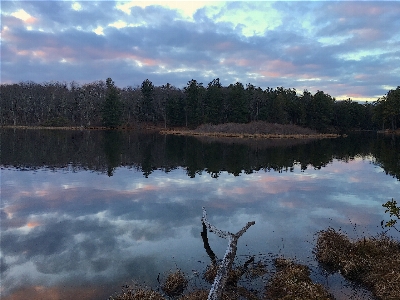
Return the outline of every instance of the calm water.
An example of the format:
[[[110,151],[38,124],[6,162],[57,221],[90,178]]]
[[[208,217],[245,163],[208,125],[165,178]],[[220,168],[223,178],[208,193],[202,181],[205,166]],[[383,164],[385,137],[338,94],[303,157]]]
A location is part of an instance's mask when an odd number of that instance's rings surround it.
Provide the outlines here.
[[[52,299],[105,299],[124,284],[137,280],[154,286],[158,275],[179,267],[190,276],[192,285],[199,285],[201,281],[199,275],[210,261],[204,248],[200,233],[202,229],[201,220],[203,206],[207,209],[209,221],[221,229],[237,232],[249,221],[257,222],[238,241],[238,260],[244,260],[250,255],[256,255],[256,259],[266,260],[276,255],[282,255],[310,265],[315,279],[324,283],[339,297],[348,292],[335,277],[324,279],[312,254],[316,232],[330,226],[336,229],[340,228],[353,237],[374,235],[382,231],[380,221],[387,218],[381,205],[392,198],[400,199],[399,140],[391,137],[383,138],[375,135],[350,137],[344,140],[330,140],[307,143],[250,143],[203,141],[190,138],[131,133],[2,131],[1,210],[1,299]],[[210,245],[219,258],[223,256],[228,242],[209,233]],[[400,238],[395,231],[389,231],[391,235]]]

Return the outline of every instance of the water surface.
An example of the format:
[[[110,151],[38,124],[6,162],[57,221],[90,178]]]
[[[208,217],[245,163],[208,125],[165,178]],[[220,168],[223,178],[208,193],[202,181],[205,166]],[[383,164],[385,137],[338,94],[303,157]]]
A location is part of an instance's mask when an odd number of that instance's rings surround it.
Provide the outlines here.
[[[157,275],[179,267],[190,276],[192,285],[201,281],[198,276],[210,261],[200,236],[202,207],[207,209],[209,221],[221,229],[237,232],[249,221],[257,222],[238,241],[238,258],[244,260],[250,255],[256,255],[256,260],[278,255],[293,258],[312,267],[315,280],[323,281],[312,253],[316,232],[331,227],[345,231],[353,238],[381,233],[380,221],[388,218],[381,205],[392,198],[400,199],[400,187],[395,161],[398,142],[379,138],[362,138],[359,144],[346,141],[325,141],[287,145],[256,145],[209,141],[153,135],[120,135],[108,136],[101,133],[20,133],[6,132],[6,136],[19,135],[19,141],[14,138],[6,138],[2,146],[1,196],[1,299],[50,299],[58,298],[105,299],[124,284],[135,280],[156,286]],[[228,242],[209,233],[210,245],[220,259],[224,253]],[[23,143],[27,137],[42,134],[41,144],[53,143],[51,149],[37,145],[36,152]],[[83,134],[78,143],[71,145],[71,135]],[[337,282],[330,281],[327,285],[333,289],[337,288]],[[82,156],[76,155],[76,146],[82,152]],[[24,147],[25,153],[14,149]]]

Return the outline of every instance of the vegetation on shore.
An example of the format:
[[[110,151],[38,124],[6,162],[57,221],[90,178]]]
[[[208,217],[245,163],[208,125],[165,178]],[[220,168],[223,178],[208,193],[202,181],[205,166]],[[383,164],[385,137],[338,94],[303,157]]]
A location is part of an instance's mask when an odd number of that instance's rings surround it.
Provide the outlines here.
[[[151,124],[165,128],[181,127],[195,128],[202,124],[247,123],[255,121],[263,121],[268,123],[291,124],[312,129],[324,133],[344,133],[350,130],[381,130],[389,128],[394,131],[400,127],[400,86],[373,102],[361,104],[350,99],[338,100],[320,90],[313,94],[306,90],[299,94],[295,89],[279,87],[262,89],[251,84],[244,85],[239,82],[223,87],[217,77],[205,86],[192,78],[182,90],[171,85],[154,86],[148,78],[142,82],[141,86],[120,88],[115,85],[111,78],[105,80],[82,85],[75,82],[46,82],[42,84],[31,82],[23,82],[16,84],[1,84],[0,103],[1,125],[26,126],[65,127],[65,126],[86,128],[104,126],[111,128],[122,126],[126,128],[136,127],[140,124]]]
[[[274,267],[273,273],[267,281],[265,285],[258,290],[246,288],[239,283],[242,277],[246,277],[249,280],[256,280],[268,273],[267,267],[261,262],[256,263],[252,262],[246,266],[240,266],[234,269],[230,272],[228,282],[220,300],[248,299],[249,300],[283,300],[287,299],[328,300],[334,299],[324,286],[313,282],[310,277],[310,271],[308,267],[285,258],[275,258],[273,263]],[[206,300],[210,292],[203,287],[190,289],[186,291],[188,280],[180,270],[177,271],[169,273],[158,291],[150,288],[137,285],[129,286],[125,286],[121,292],[110,297],[109,300],[148,300],[152,299],[161,300],[169,299],[190,300]],[[209,266],[202,276],[205,281],[212,283],[216,274],[216,267]]]
[[[381,222],[381,226],[383,227],[383,225],[386,227],[392,228],[397,231],[400,232],[400,231],[396,226],[397,223],[400,219],[400,206],[398,206],[397,201],[392,198],[392,200],[388,201],[382,205],[382,206],[386,208],[385,213],[389,213],[389,217],[392,218],[384,224],[384,221]]]
[[[400,242],[383,235],[376,237],[363,238],[355,241],[352,241],[343,234],[331,228],[319,233],[316,248],[316,258],[324,267],[329,272],[339,272],[348,280],[356,284],[361,284],[371,291],[377,299],[400,299]]]
[[[197,136],[225,137],[236,138],[258,138],[279,139],[284,138],[297,139],[320,138],[335,138],[339,136],[338,134],[330,133],[319,133],[314,130],[296,125],[286,124],[274,124],[261,121],[255,121],[246,124],[228,123],[215,125],[211,124],[203,124],[193,130],[182,129],[166,130],[159,131],[161,134],[167,134]]]

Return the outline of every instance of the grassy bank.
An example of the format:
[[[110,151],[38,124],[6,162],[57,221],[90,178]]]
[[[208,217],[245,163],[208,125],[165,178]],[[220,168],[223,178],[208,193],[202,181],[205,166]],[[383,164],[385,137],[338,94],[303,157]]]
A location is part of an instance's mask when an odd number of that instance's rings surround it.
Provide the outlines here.
[[[339,272],[348,280],[356,284],[360,284],[370,290],[377,299],[400,299],[400,242],[383,235],[376,237],[370,237],[352,241],[345,235],[330,228],[319,233],[316,248],[316,257],[319,263],[329,272]]]
[[[331,138],[335,138],[339,136],[338,134],[325,134],[319,133],[314,130],[308,128],[304,128],[299,126],[286,124],[287,125],[269,123],[258,121],[245,124],[229,123],[215,125],[209,124],[204,124],[193,130],[184,129],[166,130],[161,130],[160,133],[165,134],[185,135],[203,137],[205,136],[210,137],[219,137],[259,139],[310,139]]]

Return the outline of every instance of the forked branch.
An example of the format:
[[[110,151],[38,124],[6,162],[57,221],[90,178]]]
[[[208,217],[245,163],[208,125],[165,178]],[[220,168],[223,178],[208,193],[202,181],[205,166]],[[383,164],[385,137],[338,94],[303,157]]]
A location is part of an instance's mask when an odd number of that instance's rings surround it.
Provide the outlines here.
[[[235,234],[231,233],[227,231],[223,231],[217,228],[213,225],[208,222],[207,218],[207,214],[205,209],[203,206],[203,215],[202,220],[203,224],[207,227],[210,232],[213,232],[222,238],[229,238],[228,246],[222,261],[218,267],[217,274],[208,296],[208,300],[217,300],[221,299],[222,293],[226,284],[229,272],[231,270],[235,256],[236,256],[237,246],[238,239],[246,232],[249,227],[256,223],[253,221],[247,223],[240,231]]]

